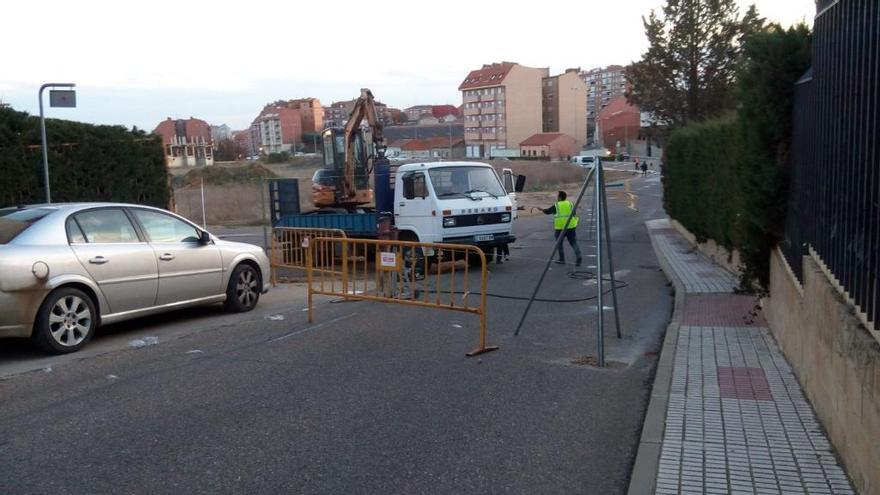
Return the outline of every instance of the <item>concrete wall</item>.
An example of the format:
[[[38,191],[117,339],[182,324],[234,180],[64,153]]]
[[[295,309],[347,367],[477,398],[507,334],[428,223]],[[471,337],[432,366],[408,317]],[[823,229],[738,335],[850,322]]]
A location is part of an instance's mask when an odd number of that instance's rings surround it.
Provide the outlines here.
[[[794,371],[846,467],[858,491],[863,494],[880,494],[880,346],[854,314],[852,308],[832,285],[815,260],[809,256],[804,259],[803,287],[798,283],[780,253],[774,250],[771,258],[770,295],[762,301],[765,316],[779,345]]]
[[[708,257],[714,262],[720,265],[730,272],[738,275],[741,273],[742,263],[739,253],[735,250],[731,252],[719,245],[713,240],[710,239],[703,243],[697,243],[695,236],[691,233],[682,225],[674,219],[670,219],[670,222],[676,230],[680,233],[692,244],[697,245],[699,251]]]
[[[517,65],[513,66],[503,81],[505,89],[506,130],[506,148],[518,148],[520,142],[534,134],[542,132],[542,80],[549,75],[549,68],[533,68]]]

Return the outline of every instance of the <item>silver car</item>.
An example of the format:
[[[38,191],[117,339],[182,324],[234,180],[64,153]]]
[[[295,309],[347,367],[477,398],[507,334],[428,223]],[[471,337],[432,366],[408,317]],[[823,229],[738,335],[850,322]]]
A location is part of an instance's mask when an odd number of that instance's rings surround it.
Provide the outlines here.
[[[185,219],[161,209],[127,204],[75,203],[30,206],[0,209],[0,337],[30,337],[40,347],[52,353],[74,352],[84,346],[93,335],[97,326],[184,307],[221,302],[232,312],[250,311],[269,287],[270,264],[262,249],[257,246],[220,240]]]

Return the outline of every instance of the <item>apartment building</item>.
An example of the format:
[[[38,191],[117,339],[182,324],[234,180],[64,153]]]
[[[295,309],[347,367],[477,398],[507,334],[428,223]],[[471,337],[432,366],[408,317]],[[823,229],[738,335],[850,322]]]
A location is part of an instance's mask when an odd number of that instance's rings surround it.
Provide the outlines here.
[[[623,66],[611,65],[604,68],[596,68],[580,73],[588,88],[587,103],[587,138],[588,144],[599,144],[600,137],[596,134],[596,123],[598,115],[612,100],[624,94],[626,87]]]
[[[561,74],[544,78],[542,82],[542,124],[544,133],[562,133],[574,138],[575,149],[580,150],[587,144],[587,85],[580,76],[580,68],[571,68]]]
[[[610,101],[599,113],[597,118],[598,132],[598,139],[602,146],[614,152],[633,152],[633,145],[635,141],[641,140],[641,129],[642,115],[638,108],[629,104],[624,96],[619,96]]]
[[[261,154],[277,153],[285,151],[291,152],[296,150],[296,146],[301,142],[303,131],[301,114],[299,110],[285,106],[274,105],[267,105],[253,122],[251,126],[251,139],[255,146]]]
[[[231,128],[225,124],[220,125],[210,125],[211,133],[211,137],[215,143],[231,138]]]
[[[432,116],[432,105],[414,105],[403,110],[407,116],[408,121],[413,122],[420,120],[424,116]]]
[[[404,111],[409,122],[417,122],[427,118],[433,117],[439,122],[453,122],[459,119],[461,114],[457,106],[446,104],[444,105],[418,105],[406,108]]]
[[[324,115],[324,127],[344,127],[352,110],[357,100],[353,99],[345,101],[334,102],[328,107],[323,107]],[[377,100],[374,100],[374,105],[376,109],[377,117],[382,125],[388,125],[387,112],[388,106]]]
[[[173,119],[169,117],[157,125],[153,132],[162,137],[165,154],[166,166],[171,168],[213,165],[213,144],[211,136],[211,126],[203,120],[191,117],[187,119]]]
[[[319,99],[308,97],[288,101],[287,107],[300,111],[302,132],[307,133],[320,133],[324,127],[324,111]]]
[[[466,157],[516,156],[519,152],[519,143],[534,134],[542,131],[542,80],[549,76],[549,69],[528,67],[512,62],[502,62],[484,65],[479,69],[470,71],[458,88],[462,92],[466,153]]]

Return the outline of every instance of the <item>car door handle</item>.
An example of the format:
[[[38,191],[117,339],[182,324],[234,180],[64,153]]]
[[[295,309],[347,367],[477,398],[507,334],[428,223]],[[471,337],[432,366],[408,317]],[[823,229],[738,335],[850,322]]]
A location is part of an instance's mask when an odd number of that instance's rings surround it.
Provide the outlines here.
[[[405,206],[405,202],[399,202],[399,206]]]
[[[169,253],[165,253],[159,256],[159,260],[168,261],[172,260],[176,257],[173,254]]]
[[[106,263],[110,260],[102,256],[96,256],[94,257],[93,257],[88,260],[90,264],[100,265]]]

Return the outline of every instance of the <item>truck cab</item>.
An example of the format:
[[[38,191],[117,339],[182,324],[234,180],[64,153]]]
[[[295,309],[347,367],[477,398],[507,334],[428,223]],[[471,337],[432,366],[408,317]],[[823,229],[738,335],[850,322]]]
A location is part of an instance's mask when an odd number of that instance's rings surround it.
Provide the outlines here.
[[[396,169],[394,183],[394,222],[401,238],[434,243],[449,243],[475,245],[485,250],[516,241],[511,232],[514,208],[507,191],[491,165],[477,162],[438,162],[405,164]]]

